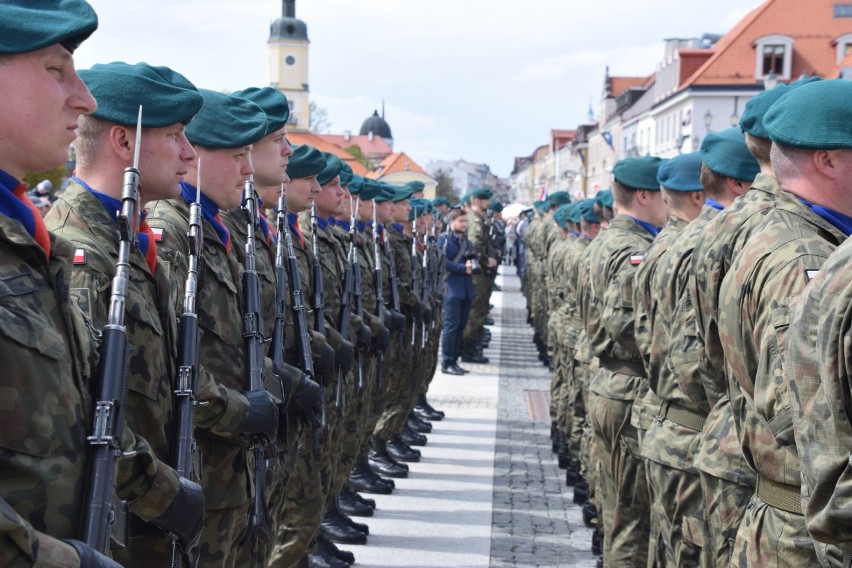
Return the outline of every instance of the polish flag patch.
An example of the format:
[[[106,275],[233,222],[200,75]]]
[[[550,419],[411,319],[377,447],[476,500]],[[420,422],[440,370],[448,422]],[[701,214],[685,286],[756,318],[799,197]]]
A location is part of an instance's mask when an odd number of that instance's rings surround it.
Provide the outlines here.
[[[163,242],[165,234],[165,232],[163,228],[151,228],[151,230],[154,236],[154,241],[158,243]]]
[[[82,265],[86,264],[86,251],[81,248],[77,248],[74,254],[73,263],[76,265]]]
[[[637,266],[643,263],[644,259],[644,255],[632,255],[629,257],[629,261],[632,266]]]
[[[819,273],[821,271],[817,269],[815,270],[805,270],[805,274],[808,281],[808,282],[812,281]]]

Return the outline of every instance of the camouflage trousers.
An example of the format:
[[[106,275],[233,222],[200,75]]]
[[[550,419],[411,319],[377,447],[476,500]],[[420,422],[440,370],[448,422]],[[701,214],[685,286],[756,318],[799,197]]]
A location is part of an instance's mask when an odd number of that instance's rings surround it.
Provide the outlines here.
[[[411,339],[410,328],[408,328],[402,333],[395,336],[391,343],[390,352],[394,355],[388,375],[387,386],[384,396],[385,406],[373,432],[374,435],[385,441],[401,431],[410,410],[407,405],[412,393],[416,388],[413,378],[411,365],[412,361],[410,353],[411,347],[410,343]]]
[[[731,565],[741,568],[749,568],[755,566],[770,568],[802,568],[806,566],[816,566],[820,564],[813,541],[806,529],[805,516],[784,511],[770,506],[754,494],[748,505],[736,536]],[[833,562],[823,565],[838,566],[843,565],[842,558],[834,557]],[[838,547],[832,547],[836,552]]]
[[[653,563],[659,568],[701,568],[709,565],[702,562],[701,545],[706,530],[703,526],[704,502],[700,479],[697,474],[664,465],[648,459],[648,479],[652,500],[652,523],[657,529],[657,536],[652,535],[649,566]],[[690,528],[683,527],[686,522],[692,522]],[[696,539],[695,528],[699,531]]]
[[[647,562],[650,527],[650,502],[644,462],[641,456],[639,433],[630,423],[631,412],[633,401],[611,399],[599,396],[589,415],[596,447],[601,464],[601,483],[599,487],[602,493],[605,540],[604,545],[604,565],[611,568],[634,567],[645,567]]]
[[[608,513],[603,506],[601,483],[602,471],[602,465],[595,446],[591,423],[588,417],[601,397],[590,391],[586,391],[587,404],[585,408],[586,412],[583,418],[583,427],[580,456],[580,474],[587,480],[589,487],[589,499],[595,506],[599,514],[597,522],[602,529],[604,525],[603,519]]]
[[[705,518],[707,522],[708,537],[705,543],[704,554],[709,556],[711,565],[720,566],[730,566],[732,562],[732,553],[737,533],[750,499],[754,492],[754,487],[743,485],[719,478],[700,470],[701,485],[705,501]]]
[[[489,302],[493,286],[493,282],[490,276],[484,273],[480,273],[472,276],[475,292],[471,305],[470,312],[466,327],[463,332],[463,340],[468,341],[476,339],[478,333],[482,329],[489,310]]]
[[[204,526],[201,537],[199,567],[235,568],[240,553],[239,548],[239,542],[246,526],[249,503],[241,506],[223,509],[206,509],[205,514]]]
[[[358,373],[356,368],[346,376],[343,415],[340,420],[338,430],[339,434],[338,459],[337,465],[330,483],[330,496],[338,496],[347,483],[349,473],[359,452],[361,441],[360,418],[364,410],[364,401],[366,393],[366,388],[358,390]]]
[[[284,568],[294,565],[309,552],[309,548],[319,529],[324,509],[323,483],[320,474],[318,459],[313,452],[313,434],[310,428],[304,428],[299,439],[298,450],[294,466],[286,486],[286,495],[280,515],[280,522],[269,564],[270,567]]]

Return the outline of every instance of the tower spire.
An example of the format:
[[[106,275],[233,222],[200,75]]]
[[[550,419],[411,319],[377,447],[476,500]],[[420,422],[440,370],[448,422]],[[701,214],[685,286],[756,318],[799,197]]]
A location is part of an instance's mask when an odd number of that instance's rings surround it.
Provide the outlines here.
[[[282,13],[283,17],[288,18],[295,18],[295,0],[283,0],[282,5]]]
[[[385,101],[383,96],[382,98],[382,114],[381,116],[383,120],[385,117]]]

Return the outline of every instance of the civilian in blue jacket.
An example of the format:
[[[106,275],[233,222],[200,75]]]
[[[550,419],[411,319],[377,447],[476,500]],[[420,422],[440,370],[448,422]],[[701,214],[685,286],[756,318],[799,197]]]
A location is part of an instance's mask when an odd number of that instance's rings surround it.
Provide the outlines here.
[[[468,372],[457,365],[463,330],[467,322],[475,292],[472,276],[473,268],[470,258],[474,252],[471,244],[466,237],[467,225],[467,217],[462,209],[453,209],[448,213],[449,230],[440,236],[438,245],[445,258],[444,279],[442,361],[442,372],[447,374],[462,375]]]

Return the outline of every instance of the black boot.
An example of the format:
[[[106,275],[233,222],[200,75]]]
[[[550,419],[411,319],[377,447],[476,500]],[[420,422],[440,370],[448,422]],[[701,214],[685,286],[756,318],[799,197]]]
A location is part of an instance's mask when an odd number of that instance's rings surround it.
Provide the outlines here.
[[[420,451],[412,448],[403,442],[398,435],[394,435],[385,445],[386,453],[393,460],[397,462],[419,462],[421,457]]]
[[[330,553],[326,547],[325,547],[318,544],[313,552],[309,553],[307,557],[308,561],[308,566],[311,568],[347,568],[349,563],[339,559]]]
[[[332,556],[348,564],[353,564],[355,561],[355,557],[352,552],[339,549],[335,544],[325,538],[321,535],[318,535],[317,540],[317,548],[322,547]]]
[[[393,478],[404,478],[408,476],[408,465],[399,463],[388,454],[385,442],[374,435],[372,443],[372,447],[368,454],[368,463],[371,470],[377,474]]]
[[[400,438],[403,442],[409,446],[425,446],[427,442],[427,439],[425,435],[416,432],[407,425],[400,434]]]
[[[575,485],[574,485],[573,502],[578,505],[583,505],[588,501],[589,489],[587,481],[580,476],[579,479]]]
[[[566,486],[570,487],[572,486],[576,487],[582,478],[580,471],[580,465],[578,461],[572,459],[568,465],[565,476]]]
[[[349,477],[349,486],[355,491],[360,491],[377,494],[388,494],[392,493],[395,486],[393,480],[380,477],[369,466],[367,455],[367,451],[363,450],[356,458],[356,462]]]
[[[366,544],[367,540],[367,535],[351,527],[344,521],[336,507],[334,499],[330,499],[326,508],[325,514],[322,520],[320,528],[321,534],[327,539],[335,543],[350,544]]]
[[[421,394],[419,399],[421,404],[428,410],[432,413],[440,416],[440,418],[427,418],[428,420],[435,421],[439,421],[445,417],[445,412],[441,410],[435,408],[429,403],[427,399],[426,394]]]
[[[490,360],[480,352],[476,352],[475,345],[468,341],[464,344],[467,345],[467,349],[463,352],[461,356],[461,360],[466,363],[487,364]]]
[[[590,528],[594,528],[596,525],[596,521],[598,514],[596,507],[591,501],[588,501],[583,505],[582,510],[583,520],[586,527]]]
[[[430,421],[439,421],[443,419],[444,415],[442,412],[437,411],[425,402],[425,395],[419,395],[418,401],[413,410],[413,414],[423,420]]]
[[[557,453],[557,457],[558,465],[559,469],[568,469],[572,462],[571,455],[568,451],[560,451]]]
[[[591,550],[593,555],[598,556],[602,556],[604,547],[604,534],[601,528],[596,528],[592,535]]]
[[[411,412],[406,420],[407,425],[415,432],[423,434],[429,433],[432,431],[433,427],[431,423],[419,417],[413,412]]]
[[[348,515],[363,517],[371,517],[374,513],[374,508],[362,502],[355,497],[355,492],[345,488],[338,497],[338,507],[340,511]]]
[[[373,509],[376,509],[376,501],[370,498],[366,498],[353,489],[347,484],[345,491],[353,496],[355,500]],[[384,480],[392,484],[392,480]]]

